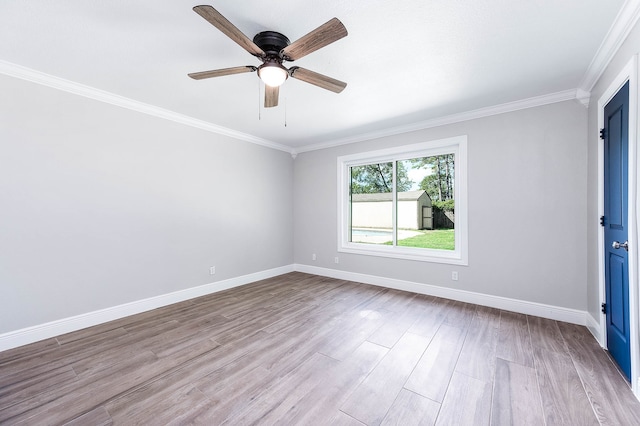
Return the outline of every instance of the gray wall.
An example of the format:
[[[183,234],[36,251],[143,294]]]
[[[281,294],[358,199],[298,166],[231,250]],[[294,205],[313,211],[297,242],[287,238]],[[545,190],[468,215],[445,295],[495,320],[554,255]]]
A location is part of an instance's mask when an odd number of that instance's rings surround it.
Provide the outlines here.
[[[447,287],[582,310],[586,310],[586,263],[587,149],[586,144],[587,110],[576,101],[570,101],[359,143],[299,154],[294,165],[294,250],[296,263]],[[465,267],[351,254],[337,252],[337,185],[336,158],[342,155],[461,135],[468,134],[469,267]],[[451,273],[459,270],[459,281],[451,281]],[[339,256],[340,264],[334,264],[334,256]],[[317,261],[312,261],[312,253],[317,253]]]
[[[640,52],[640,24],[636,24],[626,40],[616,54],[592,90],[589,107],[588,124],[588,203],[587,214],[588,236],[588,256],[587,260],[588,270],[588,313],[598,322],[600,318],[598,268],[598,231],[599,227],[598,202],[598,146],[599,142],[598,121],[598,101],[605,91],[634,55]]]
[[[291,264],[293,260],[292,205],[293,159],[287,153],[236,140],[6,76],[0,75],[0,278],[0,333],[19,329],[217,281]],[[208,274],[211,265],[218,267],[215,277]]]

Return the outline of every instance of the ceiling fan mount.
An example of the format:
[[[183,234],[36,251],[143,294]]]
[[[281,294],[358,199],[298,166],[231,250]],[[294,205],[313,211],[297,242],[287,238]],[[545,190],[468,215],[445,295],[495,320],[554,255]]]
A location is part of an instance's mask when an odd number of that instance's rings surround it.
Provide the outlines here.
[[[346,83],[318,73],[299,67],[295,66],[288,69],[281,64],[285,61],[294,61],[303,57],[344,37],[348,34],[346,28],[337,18],[333,18],[324,24],[292,43],[285,35],[274,31],[264,31],[256,34],[252,41],[215,9],[211,5],[194,6],[193,10],[243,48],[252,55],[260,59],[264,63],[258,67],[250,65],[187,74],[192,78],[197,80],[209,78],[256,71],[265,84],[265,107],[273,107],[278,106],[279,86],[289,77],[303,81],[334,92],[339,93],[346,87]]]
[[[286,47],[290,45],[290,40],[284,35],[278,32],[272,31],[264,31],[254,35],[253,42],[264,51],[267,57],[271,56],[275,56],[279,57],[280,52]]]

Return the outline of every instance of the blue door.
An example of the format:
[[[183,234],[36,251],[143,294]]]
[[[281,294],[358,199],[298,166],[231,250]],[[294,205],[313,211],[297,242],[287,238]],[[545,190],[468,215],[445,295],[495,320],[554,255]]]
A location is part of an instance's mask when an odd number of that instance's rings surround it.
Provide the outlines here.
[[[631,371],[630,358],[629,301],[628,242],[628,127],[629,83],[627,82],[604,108],[605,127],[602,133],[604,141],[604,223],[606,304],[604,310],[606,317],[608,350],[629,380]]]

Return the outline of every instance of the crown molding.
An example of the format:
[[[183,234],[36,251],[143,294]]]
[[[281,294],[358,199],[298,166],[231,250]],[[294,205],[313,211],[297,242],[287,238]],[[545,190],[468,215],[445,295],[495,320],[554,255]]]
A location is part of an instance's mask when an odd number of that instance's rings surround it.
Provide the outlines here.
[[[540,96],[478,109],[431,119],[402,126],[398,126],[381,130],[321,143],[310,145],[296,149],[296,153],[318,150],[385,137],[457,123],[520,110],[549,104],[578,99],[578,93],[576,89],[573,89]]]
[[[587,92],[591,92],[596,83],[602,75],[614,56],[628,36],[640,17],[640,0],[626,0],[615,19],[612,25],[591,62],[579,86],[583,90]]]
[[[576,100],[577,100],[586,108],[590,107],[589,106],[590,101],[591,93],[580,88],[576,89]]]
[[[525,99],[431,119],[402,126],[398,126],[352,136],[297,148],[294,148],[187,116],[176,112],[141,102],[105,91],[57,77],[9,62],[0,60],[0,73],[56,89],[153,116],[172,121],[203,130],[289,153],[294,160],[299,153],[323,149],[390,136],[476,119],[549,104],[571,100],[579,100],[583,105],[588,106],[590,93],[581,89],[573,89]]]
[[[108,92],[47,74],[9,62],[0,60],[0,73],[60,90],[113,105],[172,121],[192,127],[270,148],[292,153],[292,148],[278,143],[217,125],[169,110],[148,104]]]

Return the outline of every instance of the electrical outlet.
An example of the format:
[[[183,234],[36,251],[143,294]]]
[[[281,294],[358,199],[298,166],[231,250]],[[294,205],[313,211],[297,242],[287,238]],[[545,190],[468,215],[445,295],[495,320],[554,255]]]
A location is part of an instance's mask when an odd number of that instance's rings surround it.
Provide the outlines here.
[[[339,264],[339,257],[335,257],[334,260],[335,264]]]
[[[315,261],[316,261],[317,257],[315,253],[313,253],[312,256],[312,260]]]
[[[215,275],[216,271],[216,270],[215,266],[211,266],[209,269],[210,276],[211,275]]]
[[[458,273],[457,271],[453,271],[451,275],[451,279],[454,281],[457,281],[458,279]]]

